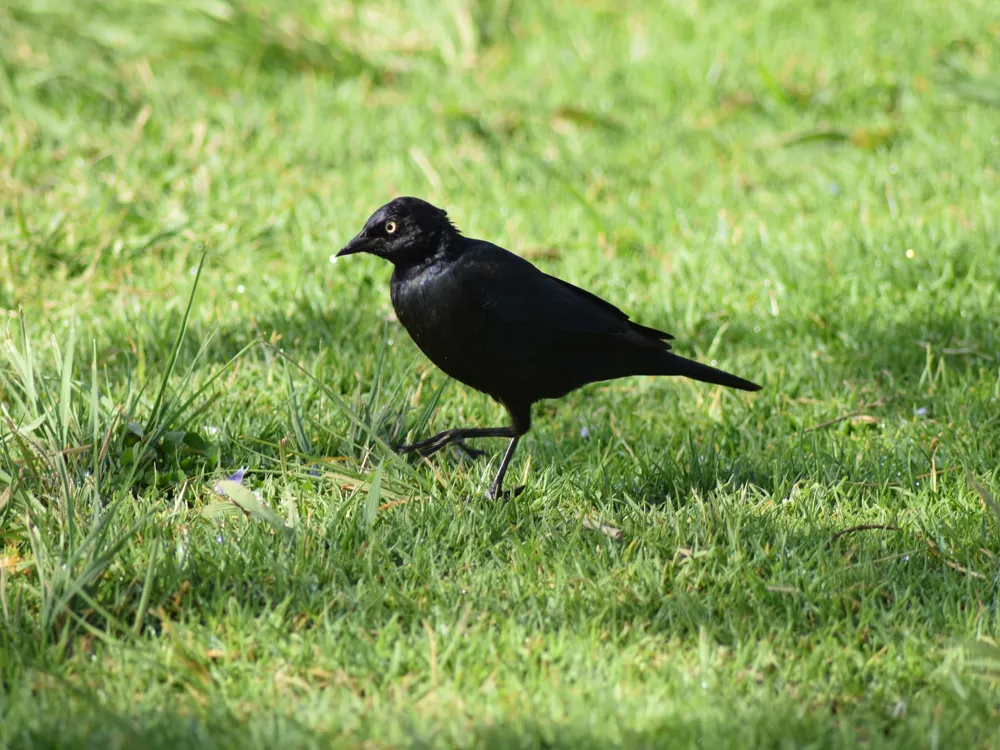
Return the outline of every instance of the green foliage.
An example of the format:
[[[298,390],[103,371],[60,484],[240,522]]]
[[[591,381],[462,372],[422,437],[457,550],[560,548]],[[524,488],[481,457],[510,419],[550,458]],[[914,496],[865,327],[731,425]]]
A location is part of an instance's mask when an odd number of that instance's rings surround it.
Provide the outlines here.
[[[0,746],[411,746],[548,747],[995,746],[997,738],[1000,374],[997,80],[1000,13],[991,3],[720,3],[455,1],[439,2],[15,0],[0,7],[0,614]],[[503,447],[476,463],[456,451],[420,461],[397,456],[390,445],[452,426],[501,424],[502,409],[448,380],[422,358],[390,312],[387,267],[370,258],[331,259],[375,207],[396,194],[417,194],[443,206],[467,234],[494,240],[623,307],[640,322],[675,333],[678,349],[764,383],[752,397],[692,383],[639,378],[597,385],[540,407],[508,480],[528,487],[513,503],[483,499]]]

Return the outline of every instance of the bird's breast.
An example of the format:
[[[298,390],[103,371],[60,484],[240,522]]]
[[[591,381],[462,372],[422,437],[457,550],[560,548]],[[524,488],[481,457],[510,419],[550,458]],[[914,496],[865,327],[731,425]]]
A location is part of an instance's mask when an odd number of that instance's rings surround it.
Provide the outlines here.
[[[420,273],[394,274],[391,286],[391,297],[396,316],[417,345],[431,361],[447,373],[459,379],[463,357],[474,357],[475,335],[480,325],[481,307],[476,303],[474,290],[463,289],[447,272],[431,268]]]

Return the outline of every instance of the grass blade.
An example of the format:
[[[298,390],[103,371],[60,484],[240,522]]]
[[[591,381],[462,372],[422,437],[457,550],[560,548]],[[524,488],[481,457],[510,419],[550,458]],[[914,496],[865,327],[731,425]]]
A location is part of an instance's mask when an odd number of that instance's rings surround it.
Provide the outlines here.
[[[276,353],[294,366],[316,383],[327,396],[342,413],[374,442],[381,447],[387,456],[391,458],[395,458],[399,455],[379,436],[375,432],[344,400],[340,395],[334,392],[321,381],[296,362],[288,357],[284,352],[276,351]],[[399,462],[399,465],[405,467],[412,473],[412,471],[405,462]]]
[[[286,363],[285,369],[287,386],[291,403],[292,413],[292,417],[291,424],[297,447],[300,453],[307,456],[311,451],[311,442],[306,434],[298,402],[297,393],[294,386],[291,369]]]
[[[101,486],[100,468],[101,444],[100,437],[101,431],[100,427],[101,423],[99,416],[100,400],[96,341],[92,341],[91,382],[90,417],[91,457],[92,464],[91,469],[95,489],[98,493]]]
[[[62,365],[60,392],[58,409],[61,443],[60,447],[64,448],[68,447],[68,437],[71,414],[72,379],[75,345],[75,326],[71,326],[70,330],[69,339],[66,343]]]
[[[133,629],[137,636],[141,634],[145,613],[148,607],[152,586],[153,576],[160,547],[160,540],[156,539],[153,543],[149,558],[141,596],[139,604],[135,614]]]
[[[380,464],[374,471],[370,487],[365,501],[364,514],[366,526],[369,530],[372,528],[375,522],[380,504],[381,492],[382,464]]]
[[[206,250],[202,255],[196,272],[194,281],[183,316],[168,359],[167,366],[163,374],[159,390],[148,418],[144,432],[148,435],[155,431],[165,396],[187,328],[197,289],[207,254]],[[153,441],[146,444],[148,450]]]

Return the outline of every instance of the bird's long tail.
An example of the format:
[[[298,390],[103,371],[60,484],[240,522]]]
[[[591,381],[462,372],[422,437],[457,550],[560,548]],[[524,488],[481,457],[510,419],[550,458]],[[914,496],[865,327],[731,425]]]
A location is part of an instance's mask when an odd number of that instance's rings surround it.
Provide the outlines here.
[[[760,391],[761,386],[737,376],[704,364],[670,353],[666,353],[667,360],[663,374],[682,376],[709,383],[717,384],[746,391]]]

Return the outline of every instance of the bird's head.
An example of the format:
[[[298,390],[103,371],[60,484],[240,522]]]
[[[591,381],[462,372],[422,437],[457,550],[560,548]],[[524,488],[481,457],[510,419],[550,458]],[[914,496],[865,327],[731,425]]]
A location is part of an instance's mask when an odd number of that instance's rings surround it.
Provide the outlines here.
[[[446,212],[420,199],[411,197],[398,197],[376,210],[367,221],[361,231],[341,250],[337,253],[337,257],[363,252],[373,254],[386,259],[396,264],[417,262],[437,252],[444,240],[459,233],[448,219]]]

